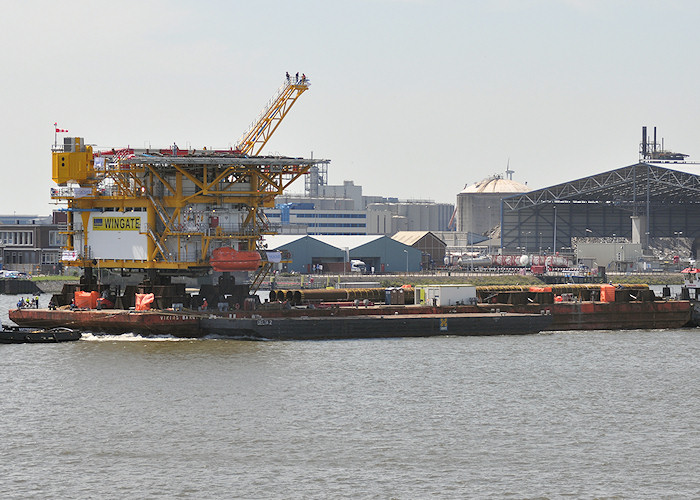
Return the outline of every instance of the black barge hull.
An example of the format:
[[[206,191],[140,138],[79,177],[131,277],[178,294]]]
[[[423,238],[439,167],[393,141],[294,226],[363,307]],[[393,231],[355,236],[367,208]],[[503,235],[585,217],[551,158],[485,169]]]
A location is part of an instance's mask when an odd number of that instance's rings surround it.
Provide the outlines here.
[[[538,333],[548,328],[552,320],[551,315],[535,314],[485,313],[456,314],[380,315],[329,317],[270,317],[236,318],[216,317],[202,318],[200,324],[201,331],[206,334],[232,338],[271,340],[320,340],[407,337],[425,337],[446,335],[463,336],[507,335],[522,335]]]
[[[59,328],[46,330],[40,329],[4,326],[0,332],[0,344],[35,343],[56,343],[61,342],[76,341],[81,338],[81,332],[64,328]]]

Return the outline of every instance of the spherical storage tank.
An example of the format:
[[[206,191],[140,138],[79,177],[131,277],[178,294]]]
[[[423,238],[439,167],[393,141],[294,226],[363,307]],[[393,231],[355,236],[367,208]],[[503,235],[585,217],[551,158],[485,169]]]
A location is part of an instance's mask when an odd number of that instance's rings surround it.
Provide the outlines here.
[[[531,190],[526,185],[510,179],[505,179],[499,175],[495,175],[468,186],[457,195],[457,231],[483,234],[500,224],[500,206],[502,198]]]

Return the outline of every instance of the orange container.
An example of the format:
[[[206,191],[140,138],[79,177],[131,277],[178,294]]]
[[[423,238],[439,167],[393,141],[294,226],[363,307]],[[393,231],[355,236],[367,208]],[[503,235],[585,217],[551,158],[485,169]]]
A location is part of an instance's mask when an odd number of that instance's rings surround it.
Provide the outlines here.
[[[91,292],[79,291],[74,291],[74,303],[75,307],[85,309],[95,309],[97,306],[97,300],[99,297],[99,293],[96,291]]]
[[[137,293],[135,296],[135,310],[140,311],[150,310],[151,304],[154,300],[154,293],[142,294]]]
[[[603,302],[615,302],[615,295],[616,287],[612,285],[602,285],[600,292],[600,300]]]

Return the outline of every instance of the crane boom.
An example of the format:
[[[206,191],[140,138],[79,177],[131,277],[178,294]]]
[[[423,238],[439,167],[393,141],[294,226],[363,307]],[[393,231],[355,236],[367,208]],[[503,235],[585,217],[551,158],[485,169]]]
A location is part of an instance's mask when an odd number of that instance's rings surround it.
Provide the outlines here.
[[[242,136],[237,145],[237,150],[244,154],[255,156],[259,155],[265,145],[301,94],[310,88],[310,80],[304,76],[300,79],[288,77],[284,84],[280,87],[275,95],[261,113],[256,121],[254,121],[246,133]]]

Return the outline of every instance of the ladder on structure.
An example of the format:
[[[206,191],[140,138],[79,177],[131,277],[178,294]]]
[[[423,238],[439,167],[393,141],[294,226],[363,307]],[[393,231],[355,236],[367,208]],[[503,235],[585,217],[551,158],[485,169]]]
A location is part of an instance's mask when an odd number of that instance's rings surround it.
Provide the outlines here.
[[[256,272],[251,281],[249,289],[251,293],[256,293],[264,280],[268,275],[272,269],[272,264],[268,261],[263,261],[261,266]]]

